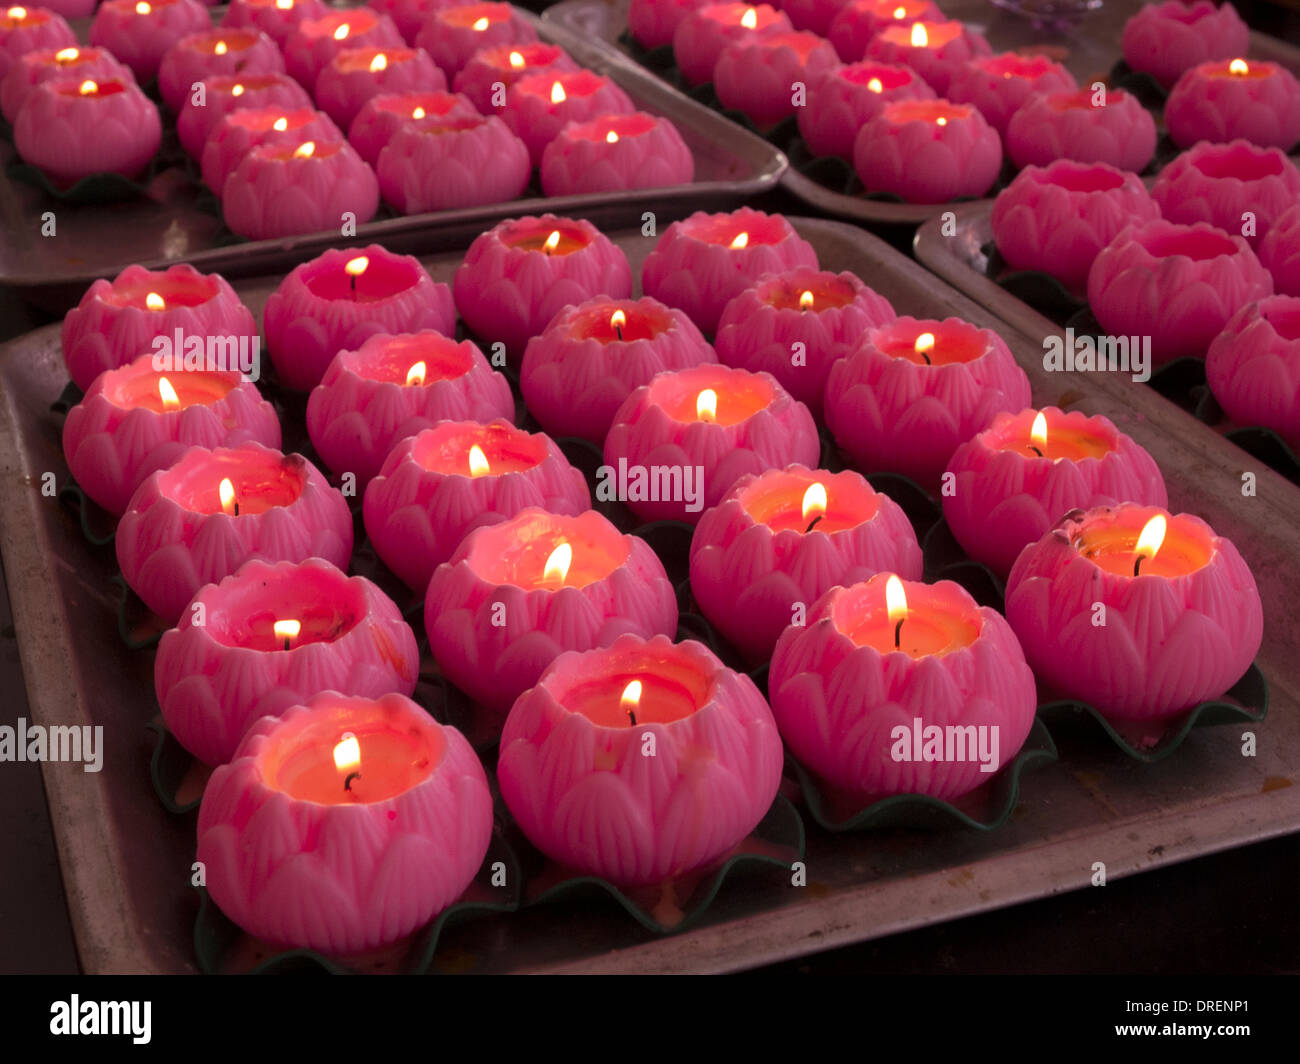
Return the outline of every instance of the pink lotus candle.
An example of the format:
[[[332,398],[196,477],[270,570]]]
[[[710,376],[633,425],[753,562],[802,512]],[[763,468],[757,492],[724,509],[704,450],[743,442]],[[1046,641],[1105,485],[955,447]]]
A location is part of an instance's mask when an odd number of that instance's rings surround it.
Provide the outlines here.
[[[184,99],[194,84],[207,78],[225,74],[244,74],[283,73],[284,63],[277,44],[269,37],[256,29],[225,28],[207,29],[182,37],[171,46],[162,57],[158,72],[158,90],[164,101],[175,112],[179,112]]]
[[[812,32],[823,38],[827,36],[831,24],[834,18],[845,5],[848,0],[781,0],[781,8],[791,20],[796,30]]]
[[[1270,273],[1273,279],[1275,290],[1280,294],[1300,296],[1300,205],[1296,205],[1277,218],[1260,244],[1258,250],[1259,261]]]
[[[537,33],[532,24],[508,3],[470,3],[436,10],[427,20],[415,40],[416,45],[426,50],[438,66],[451,75],[460,71],[475,53],[485,48],[503,45],[517,46],[537,41]]]
[[[43,6],[45,10],[51,11],[67,19],[74,19],[89,18],[93,12],[97,0],[46,0]]]
[[[369,580],[349,576],[318,558],[299,563],[250,561],[234,574],[200,589],[178,624],[163,635],[154,664],[155,688],[165,723],[182,746],[207,765],[230,762],[245,732],[263,716],[277,716],[323,690],[375,698],[394,691],[409,696],[414,690],[420,664],[415,636],[394,603]]]
[[[480,350],[468,340],[457,342],[436,331],[426,330],[397,336],[382,334],[372,335],[356,350],[339,351],[307,401],[306,424],[314,447],[326,465],[336,473],[353,472],[360,486],[368,482],[379,470],[391,449],[400,441],[440,421],[512,419],[515,405],[507,378],[493,370]]]
[[[513,132],[528,145],[533,165],[540,164],[543,150],[569,122],[585,122],[603,115],[632,114],[636,108],[624,91],[610,79],[584,69],[570,73],[548,70],[522,77],[508,88],[500,115]]]
[[[979,606],[965,589],[949,580],[925,585],[881,572],[864,583],[830,589],[810,610],[807,626],[787,628],[776,645],[769,677],[770,701],[783,738],[792,755],[829,786],[862,803],[896,794],[921,794],[952,801],[987,782],[1002,765],[1014,759],[1032,727],[1036,704],[1034,677],[1012,629],[997,611]]]
[[[550,663],[567,649],[583,651],[608,646],[625,633],[645,637],[676,632],[678,614],[674,590],[657,556],[642,539],[621,533],[595,510],[569,517],[529,508],[500,523],[480,527],[465,538],[447,562],[435,569],[425,600],[425,622],[432,654],[451,682],[487,709],[503,714],[520,694],[534,685]]]
[[[370,951],[412,934],[457,900],[473,880],[488,850],[492,832],[492,798],[483,769],[469,742],[452,727],[440,725],[415,703],[395,692],[374,700],[326,691],[277,718],[265,718],[249,732],[232,762],[217,769],[208,783],[199,813],[197,858],[208,869],[207,888],[219,909],[248,933],[275,946],[316,950],[335,957]]]
[[[604,191],[667,187],[692,183],[695,173],[694,156],[671,120],[641,112],[625,115],[601,116],[586,122],[574,122],[564,127],[546,146],[542,154],[539,171],[543,193],[547,196],[565,196]]]
[[[823,38],[809,32],[788,31],[743,37],[727,46],[720,55],[714,69],[713,79],[715,90],[722,105],[742,112],[760,127],[769,127],[794,114],[798,109],[792,101],[792,85],[817,80],[840,65],[833,47]]]
[[[484,341],[503,342],[511,358],[521,359],[528,340],[541,333],[556,314],[565,307],[602,295],[615,299],[629,298],[632,290],[631,269],[625,253],[587,221],[546,214],[508,220],[480,235],[471,245],[453,280],[456,307],[467,326]]]
[[[1192,514],[1169,515],[1163,508],[1128,503],[1071,513],[1021,554],[1008,578],[1005,613],[1043,687],[1052,695],[1084,700],[1108,717],[1124,720],[1161,720],[1222,694],[1244,674],[1262,643],[1262,609],[1254,578],[1234,545]],[[1105,608],[1104,625],[1095,622],[1099,605]]]
[[[864,59],[869,42],[880,32],[891,26],[909,26],[917,21],[940,22],[944,20],[943,12],[930,0],[850,0],[836,12],[825,34],[831,42],[844,62],[851,63]]]
[[[427,329],[449,336],[455,331],[455,309],[448,285],[434,282],[416,257],[397,255],[373,244],[361,249],[333,249],[294,269],[267,300],[262,321],[269,351],[280,380],[287,388],[305,392],[318,384],[332,360],[340,350],[356,350],[374,334],[414,333]]]
[[[833,365],[828,379],[825,402],[826,422],[838,443],[860,469],[868,472],[889,471],[906,475],[927,488],[936,486],[954,451],[1004,411],[1019,411],[1030,404],[1030,382],[999,335],[956,318],[925,321],[906,316],[867,332],[856,350]]]
[[[1277,148],[1259,148],[1242,139],[1225,144],[1202,142],[1181,154],[1161,171],[1150,191],[1166,220],[1183,223],[1206,222],[1227,232],[1242,232],[1245,217],[1254,217],[1253,231],[1245,237],[1253,245],[1267,233],[1272,221],[1300,200],[1300,170]]]
[[[818,269],[816,251],[795,230],[785,217],[743,207],[729,213],[711,214],[699,211],[669,226],[643,263],[641,278],[645,294],[685,311],[704,333],[714,334],[726,304],[765,274],[803,267]]]
[[[131,179],[141,174],[158,152],[162,133],[159,111],[131,79],[115,76],[100,80],[50,79],[30,91],[14,122],[14,145],[22,159],[44,171],[56,185],[70,185],[95,173],[115,173]]]
[[[340,130],[327,115],[308,107],[288,109],[268,107],[231,111],[218,122],[207,139],[202,152],[201,166],[204,182],[220,197],[227,179],[253,148],[266,144],[287,145],[295,148],[307,141],[318,142],[336,141],[342,138]]]
[[[943,97],[953,77],[970,59],[992,56],[992,48],[984,37],[956,21],[932,21],[919,20],[908,24],[887,26],[870,39],[863,58],[891,64],[903,64],[913,68]]]
[[[716,505],[740,477],[793,464],[815,467],[820,455],[820,440],[809,408],[791,397],[770,374],[703,363],[684,370],[662,373],[632,393],[617,411],[603,448],[608,487],[643,521],[676,520],[696,525],[704,508]]]
[[[1103,164],[1083,164],[1060,159],[1044,168],[1027,166],[996,197],[991,214],[992,233],[1000,255],[1013,270],[1038,270],[1054,276],[1073,292],[1086,288],[1088,272],[1099,252],[1128,224],[1158,220],[1161,210],[1138,175]]]
[[[318,19],[329,12],[329,7],[321,0],[231,0],[221,25],[237,28],[242,27],[253,27],[265,33],[282,47],[292,31],[300,22],[310,19]]]
[[[1234,58],[1203,63],[1185,72],[1174,86],[1165,104],[1164,121],[1170,136],[1179,147],[1189,147],[1199,140],[1222,142],[1243,139],[1261,147],[1276,147],[1288,153],[1300,142],[1300,81],[1286,68],[1272,62]]]
[[[1024,55],[1008,52],[992,56],[974,58],[954,73],[946,95],[953,102],[974,104],[1000,135],[1004,135],[1011,117],[1030,97],[1055,92],[1069,92],[1079,89],[1074,76],[1063,66],[1044,55]]]
[[[1182,225],[1161,219],[1128,227],[1099,253],[1090,270],[1086,289],[1092,312],[1106,333],[1117,336],[1150,337],[1152,357],[1157,364],[1182,356],[1203,356],[1211,341],[1240,307],[1272,294],[1272,279],[1241,236],[1232,236],[1205,223]]]
[[[817,156],[836,156],[851,160],[857,132],[890,102],[911,99],[935,99],[935,92],[919,74],[907,67],[864,61],[839,66],[808,85],[808,105],[797,109],[798,128],[810,152]]]
[[[1062,157],[1084,163],[1105,163],[1122,170],[1142,173],[1154,156],[1158,136],[1153,117],[1133,95],[1118,89],[1107,90],[1105,105],[1094,106],[1094,93],[1089,87],[1077,92],[1063,92],[1031,97],[1009,120],[1005,137],[1006,151],[1018,169],[1031,165],[1045,166]]]
[[[366,102],[374,96],[412,91],[446,91],[446,77],[422,49],[367,46],[340,50],[322,69],[317,79],[314,92],[318,106],[343,128],[348,128]]]
[[[364,160],[373,167],[377,164],[380,154],[396,132],[407,125],[425,120],[435,124],[442,119],[472,118],[478,113],[469,99],[458,93],[416,91],[375,96],[365,103],[348,129],[348,139]]]
[[[1206,356],[1206,375],[1212,394],[1229,417],[1241,425],[1261,426],[1274,430],[1295,448],[1300,448],[1300,298],[1279,294],[1242,307],[1212,342]]]
[[[415,45],[417,35],[424,25],[436,12],[448,8],[474,2],[476,0],[367,0],[366,6],[383,13],[393,21],[408,44]]]
[[[168,49],[185,36],[211,28],[211,19],[205,6],[197,0],[103,0],[96,12],[89,30],[89,43],[106,49],[131,69],[140,82],[148,82],[158,73],[161,60]],[[74,38],[63,43],[76,44]]]
[[[15,5],[0,11],[0,77],[4,77],[12,66],[24,55],[35,50],[75,47],[78,43],[75,35],[63,17],[46,8]]]
[[[559,46],[538,41],[528,43],[502,45],[480,49],[472,54],[453,77],[454,90],[468,97],[480,113],[489,114],[495,110],[493,99],[498,85],[508,88],[522,77],[542,72],[562,73],[575,71],[580,68]]]
[[[752,35],[793,30],[793,25],[784,13],[767,4],[750,5],[745,3],[710,3],[696,9],[681,19],[674,32],[672,42],[675,61],[679,71],[688,84],[701,84],[712,80],[714,68],[725,47],[732,42]]]
[[[339,51],[363,47],[390,48],[399,49],[405,47],[405,41],[391,20],[385,15],[364,7],[332,11],[319,18],[300,21],[282,43],[287,72],[306,89],[312,90],[321,71]]]
[[[404,214],[458,209],[513,200],[525,193],[533,171],[527,146],[497,117],[474,114],[433,120],[411,120],[396,131],[380,153],[376,167],[382,198]]]
[[[506,521],[527,508],[539,508],[550,513],[574,516],[590,510],[591,500],[585,477],[572,467],[552,439],[541,433],[531,434],[499,419],[486,423],[474,421],[443,421],[401,441],[389,454],[378,476],[366,487],[363,511],[367,535],[382,561],[411,588],[423,596],[435,569],[449,558],[465,538],[477,528]]]
[[[23,102],[36,86],[53,79],[76,79],[78,83],[88,80],[98,81],[119,78],[134,80],[129,70],[103,48],[82,48],[75,46],[39,49],[25,53],[16,59],[6,74],[0,75],[0,112],[12,124]]]
[[[1164,507],[1168,502],[1165,484],[1153,457],[1106,418],[1050,407],[995,415],[991,425],[955,450],[946,472],[952,475],[951,488],[943,497],[944,516],[954,537],[972,559],[984,563],[1005,579],[1022,548],[1042,537],[1066,512],[1127,501]]]
[[[1209,0],[1185,3],[1180,0],[1142,6],[1124,25],[1121,42],[1124,60],[1134,71],[1150,74],[1166,88],[1171,87],[1186,70],[1210,60],[1228,59],[1245,54],[1249,44],[1249,30],[1231,3],[1225,2],[1217,6]]]
[[[974,106],[939,100],[901,100],[886,104],[859,132],[854,143],[853,164],[867,192],[888,192],[913,203],[942,203],[964,197],[980,197],[993,186],[1002,167],[1002,146],[997,132]]]
[[[875,492],[860,474],[848,470],[835,474],[798,465],[740,478],[717,506],[705,512],[691,540],[690,577],[692,594],[704,615],[751,663],[769,659],[780,634],[832,586],[857,583],[881,571],[897,572],[907,579],[920,580],[923,555],[908,517],[888,496]]]
[[[182,146],[192,157],[200,158],[210,133],[227,114],[243,109],[281,108],[285,111],[300,108],[314,108],[311,98],[299,84],[286,74],[255,74],[251,75],[219,75],[203,82],[203,105],[196,105],[193,93],[187,96],[177,117],[177,133]]]
[[[721,861],[754,830],[774,801],[780,782],[783,750],[771,712],[752,680],[725,667],[703,644],[626,636],[605,650],[563,655],[513,707],[502,734],[498,771],[503,799],[529,840],[552,859],[575,870],[625,886],[661,884]],[[643,756],[650,741],[656,756]]]
[[[241,236],[257,240],[337,230],[345,214],[350,214],[358,224],[371,220],[379,207],[379,192],[376,174],[344,139],[332,141],[304,141],[296,146],[284,144],[265,144],[252,148],[229,176],[223,188],[222,207],[227,227]]]
[[[671,45],[677,25],[690,13],[705,5],[709,0],[630,0],[627,12],[627,24],[630,33],[646,50]]]
[[[781,273],[768,274],[729,302],[721,317],[715,345],[719,359],[729,366],[770,373],[798,400],[808,406],[816,418],[821,419],[826,381],[832,365],[854,348],[863,332],[895,319],[895,312],[887,300],[865,285],[853,274],[801,268]]]
[[[64,319],[61,331],[63,358],[71,378],[84,393],[99,374],[131,362],[143,352],[160,349],[155,340],[161,336],[171,343],[173,356],[182,356],[185,337],[201,337],[206,354],[209,336],[231,341],[222,345],[223,352],[257,350],[259,333],[254,317],[220,274],[202,274],[187,264],[176,264],[163,271],[153,271],[131,264],[112,280],[96,279]],[[183,340],[178,350],[175,339],[178,332]],[[237,368],[233,359],[224,368]]]
[[[603,444],[617,411],[629,395],[659,373],[717,361],[715,353],[686,314],[650,298],[614,300],[600,297],[561,310],[541,334],[528,341],[520,369],[520,386],[526,407],[548,433],[560,437],[576,436]]]
[[[115,540],[116,555],[126,582],[149,608],[166,622],[175,624],[200,588],[229,576],[250,560],[302,562],[317,557],[341,569],[348,565],[353,543],[353,524],[346,500],[306,458],[249,442],[227,447],[190,447],[173,463],[153,474],[137,489],[119,523]]]
[[[281,429],[273,407],[237,372],[181,371],[168,374],[154,369],[149,353],[127,364],[98,375],[83,399],[70,410],[62,432],[63,450],[70,472],[87,496],[111,513],[122,515],[137,488],[155,471],[169,466],[191,448],[241,444],[247,440],[279,447]]]

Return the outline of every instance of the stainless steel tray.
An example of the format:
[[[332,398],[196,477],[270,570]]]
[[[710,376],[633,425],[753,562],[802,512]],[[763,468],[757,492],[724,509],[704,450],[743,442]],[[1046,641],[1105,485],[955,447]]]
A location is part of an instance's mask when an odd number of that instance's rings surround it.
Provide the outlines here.
[[[941,6],[948,18],[964,21],[987,37],[996,52],[1029,48],[1048,52],[1069,68],[1081,85],[1105,78],[1120,56],[1120,41],[1123,24],[1142,5],[1140,0],[1106,0],[1104,6],[1072,27],[1038,29],[1027,19],[992,5],[986,0],[944,0]],[[802,201],[826,213],[858,222],[915,225],[956,206],[911,204],[869,199],[834,191],[790,167],[781,176],[781,185]],[[563,27],[601,41],[624,55],[617,42],[627,27],[627,0],[563,0],[544,11],[542,22]],[[1251,33],[1250,57],[1276,61],[1300,75],[1300,48],[1260,33]]]
[[[1259,664],[1271,684],[1270,716],[1258,726],[1258,757],[1241,756],[1241,727],[1199,728],[1165,761],[1142,766],[1121,754],[1098,730],[1055,731],[1063,759],[1024,776],[1019,808],[1004,826],[987,834],[959,829],[831,835],[809,824],[806,887],[786,887],[780,873],[729,879],[700,926],[676,936],[653,940],[611,902],[567,903],[467,921],[445,932],[434,968],[461,971],[730,972],[1087,886],[1100,860],[1111,879],[1296,830],[1300,825],[1300,787],[1292,786],[1300,744],[1300,566],[1300,508],[1295,491],[1266,469],[1258,469],[1258,497],[1242,500],[1240,453],[1190,417],[1130,382],[1043,373],[1039,340],[1019,333],[874,236],[842,223],[792,218],[829,270],[853,270],[893,302],[899,313],[937,317],[956,315],[1000,331],[1030,376],[1035,400],[1105,414],[1152,452],[1167,476],[1172,509],[1197,512],[1237,544],[1259,579],[1266,617]],[[93,775],[70,763],[42,766],[80,958],[86,971],[193,972],[192,932],[197,901],[189,882],[195,820],[166,813],[150,787],[148,722],[155,714],[151,653],[124,651],[117,632],[113,550],[89,547],[70,511],[39,493],[42,472],[66,478],[58,419],[48,408],[67,383],[55,325],[0,347],[0,474],[11,495],[0,511],[0,540],[32,715],[39,724],[105,725],[105,771]],[[235,285],[256,313],[280,278],[272,276]],[[654,242],[634,230],[613,235],[637,268]],[[436,279],[448,280],[461,256],[444,253],[425,260]]]
[[[11,142],[0,142],[0,284],[36,290],[31,296],[50,308],[69,306],[93,278],[112,275],[134,262],[154,267],[186,260],[204,271],[218,271],[229,277],[283,271],[340,242],[338,232],[271,240],[215,244],[220,237],[230,238],[219,217],[196,204],[201,188],[182,180],[167,182],[172,194],[161,201],[142,199],[106,205],[68,203],[4,173],[15,154]],[[697,178],[693,184],[665,188],[518,200],[472,208],[392,218],[357,226],[357,241],[380,242],[396,251],[428,252],[461,247],[497,220],[545,211],[583,216],[602,226],[639,225],[641,209],[654,209],[660,221],[670,221],[698,209],[732,206],[775,186],[787,162],[782,154],[765,141],[676,92],[637,65],[565,28],[530,16],[544,39],[561,46],[580,64],[610,76],[643,109],[672,119],[695,156]],[[56,212],[57,237],[41,236],[41,213],[48,210]]]

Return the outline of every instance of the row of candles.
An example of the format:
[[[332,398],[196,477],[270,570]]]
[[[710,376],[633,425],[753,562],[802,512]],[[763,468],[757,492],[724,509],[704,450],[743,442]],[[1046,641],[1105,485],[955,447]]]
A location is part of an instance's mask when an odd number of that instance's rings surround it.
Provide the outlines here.
[[[783,745],[828,784],[864,800],[911,791],[952,799],[985,781],[978,763],[904,764],[889,756],[892,725],[940,719],[997,727],[1008,760],[1029,734],[1039,683],[1125,718],[1163,719],[1224,690],[1244,672],[1262,640],[1262,615],[1252,576],[1234,547],[1193,515],[1167,513],[1164,483],[1151,457],[1105,418],[1029,407],[1028,382],[999,336],[961,321],[904,318],[855,276],[821,271],[814,251],[783,218],[744,209],[674,222],[645,261],[637,300],[625,254],[587,222],[548,216],[507,221],[474,241],[450,288],[432,281],[417,261],[376,247],[328,253],[295,269],[266,304],[263,327],[280,380],[309,393],[308,428],[325,462],[365,483],[363,518],[378,553],[424,600],[424,629],[444,674],[503,723],[497,773],[505,803],[537,848],[566,865],[626,885],[661,883],[722,858],[759,823],[779,787]],[[132,357],[156,335],[243,335],[257,326],[225,281],[181,266],[158,274],[134,266],[114,281],[97,282],[64,321],[64,350],[73,379],[93,377],[63,431],[68,464],[85,490],[122,513],[115,545],[126,581],[168,622],[154,670],[163,715],[181,742],[216,768],[200,808],[198,855],[220,908],[256,937],[345,955],[372,948],[416,929],[463,891],[488,849],[492,804],[484,770],[463,738],[410,702],[419,666],[415,636],[391,600],[365,578],[346,576],[353,526],[344,496],[303,456],[281,454],[274,411],[240,375]],[[608,465],[702,467],[704,510],[628,494],[634,512],[694,521],[689,582],[701,609],[748,661],[771,659],[769,698],[697,642],[672,643],[679,616],[675,591],[651,547],[590,509],[590,488],[549,436],[513,427],[509,389],[472,342],[451,340],[455,312],[481,339],[507,342],[528,405],[549,432],[602,440]],[[1005,618],[950,583],[922,584],[920,547],[902,510],[857,473],[819,471],[814,413],[784,385],[809,391],[846,452],[863,468],[903,469],[932,486],[948,471],[956,482],[944,509],[962,545],[1009,576]],[[797,341],[806,363],[778,368]],[[1099,601],[1110,611],[1104,628],[1089,622]]]

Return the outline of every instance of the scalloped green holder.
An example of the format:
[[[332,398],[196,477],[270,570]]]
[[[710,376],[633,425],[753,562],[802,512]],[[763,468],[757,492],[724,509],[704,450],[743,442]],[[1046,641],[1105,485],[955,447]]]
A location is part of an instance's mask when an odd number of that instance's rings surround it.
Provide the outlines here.
[[[431,971],[452,974],[465,970],[465,958],[448,958],[444,964],[437,964],[437,947],[445,928],[482,914],[514,912],[519,906],[522,877],[516,853],[496,828],[480,870],[462,897],[416,932],[390,947],[358,957],[332,958],[310,949],[280,949],[247,935],[221,912],[204,888],[200,888],[201,899],[194,929],[194,950],[201,971],[206,974],[425,974]],[[505,887],[492,885],[505,866]]]
[[[168,812],[174,815],[185,815],[196,810],[201,802],[203,791],[212,769],[195,758],[185,749],[170,731],[160,717],[156,717],[145,726],[154,735],[154,746],[150,760],[151,782],[156,795]]]
[[[7,176],[38,188],[48,195],[63,202],[86,204],[109,204],[143,197],[148,190],[145,185],[113,173],[99,173],[88,175],[69,186],[61,188],[53,183],[44,171],[27,163],[15,160],[7,166],[5,171]]]
[[[521,908],[567,900],[580,901],[593,895],[608,895],[647,931],[659,935],[680,933],[701,920],[729,875],[746,866],[777,867],[787,871],[794,862],[804,859],[805,833],[802,819],[790,801],[778,793],[770,809],[751,835],[713,867],[660,885],[644,888],[621,888],[600,877],[577,873],[543,857],[541,870],[528,877]]]

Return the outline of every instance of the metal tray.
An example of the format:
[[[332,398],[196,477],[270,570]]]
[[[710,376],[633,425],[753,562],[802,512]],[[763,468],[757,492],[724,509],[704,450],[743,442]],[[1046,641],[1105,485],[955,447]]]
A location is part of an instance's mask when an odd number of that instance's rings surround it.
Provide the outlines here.
[[[1105,79],[1120,56],[1119,44],[1124,23],[1142,5],[1140,0],[1107,0],[1101,9],[1087,16],[1075,26],[1037,28],[1026,18],[993,6],[986,0],[947,0],[941,5],[948,18],[963,21],[986,36],[996,52],[1030,48],[1050,53],[1072,72],[1081,85]],[[877,200],[836,192],[789,167],[781,177],[781,185],[800,200],[828,214],[860,222],[905,225],[915,225],[955,207],[949,204],[911,204]],[[544,11],[542,23],[560,26],[605,43],[626,56],[617,43],[627,26],[627,0],[563,0]],[[1263,34],[1251,32],[1250,57],[1273,60],[1300,74],[1300,49]]]
[[[1039,342],[1015,331],[872,235],[842,223],[795,218],[794,225],[814,246],[825,269],[854,271],[893,302],[899,313],[937,317],[956,315],[1000,331],[1030,376],[1035,400],[1105,414],[1150,450],[1167,475],[1172,509],[1197,512],[1237,544],[1259,578],[1265,611],[1264,643],[1258,661],[1271,685],[1270,717],[1258,726],[1258,757],[1241,756],[1241,727],[1196,728],[1172,758],[1148,766],[1129,760],[1094,728],[1053,728],[1063,759],[1024,776],[1019,808],[1004,826],[992,832],[903,830],[831,835],[808,824],[807,887],[785,887],[780,873],[730,878],[699,926],[676,936],[653,939],[611,902],[566,903],[468,921],[445,932],[434,969],[481,972],[561,971],[718,972],[747,968],[1087,886],[1098,860],[1114,878],[1296,830],[1300,825],[1300,787],[1292,786],[1300,742],[1300,611],[1300,508],[1294,491],[1266,469],[1258,470],[1258,497],[1240,498],[1240,454],[1203,425],[1131,382],[1044,373]],[[195,819],[165,813],[150,784],[148,720],[155,714],[150,653],[124,651],[117,632],[113,550],[90,548],[70,511],[39,493],[42,472],[66,478],[58,418],[48,409],[67,383],[55,325],[0,347],[0,475],[11,496],[0,512],[0,540],[32,715],[39,724],[104,724],[105,769],[96,775],[70,764],[42,764],[80,960],[88,972],[191,972],[196,893],[189,885]],[[235,285],[256,313],[278,281],[274,276]],[[632,230],[612,235],[638,267],[654,242]],[[460,256],[447,253],[424,260],[436,278],[448,280]]]
[[[13,144],[0,141],[0,283],[30,290],[29,297],[52,309],[66,309],[95,277],[114,275],[131,262],[156,267],[186,260],[203,271],[218,271],[229,277],[281,272],[340,242],[339,234],[329,232],[283,239],[231,243],[220,218],[196,203],[202,189],[177,175],[157,192],[161,200],[141,199],[106,205],[63,202],[4,172],[15,156]],[[562,46],[578,63],[610,76],[643,109],[672,119],[695,156],[696,180],[691,185],[546,198],[536,197],[465,209],[398,217],[357,226],[357,241],[382,243],[396,251],[425,253],[464,247],[474,236],[501,219],[536,213],[580,214],[604,226],[640,225],[640,210],[651,205],[661,221],[671,221],[698,209],[732,206],[775,186],[787,162],[782,154],[765,141],[676,92],[642,68],[571,31],[529,15],[543,39]],[[56,211],[57,237],[41,236],[41,213]]]

